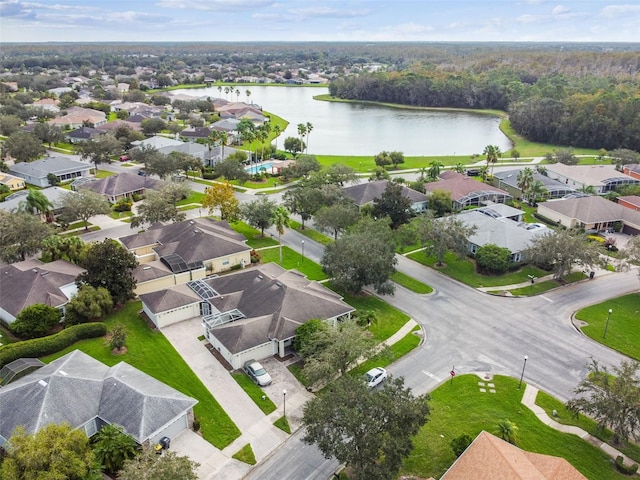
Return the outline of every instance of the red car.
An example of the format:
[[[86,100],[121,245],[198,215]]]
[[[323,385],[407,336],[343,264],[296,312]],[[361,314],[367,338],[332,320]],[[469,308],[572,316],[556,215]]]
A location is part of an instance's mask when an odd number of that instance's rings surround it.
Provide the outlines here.
[[[125,162],[130,160],[130,157],[126,155],[122,155],[122,157],[121,155],[119,159],[120,161],[121,162]]]

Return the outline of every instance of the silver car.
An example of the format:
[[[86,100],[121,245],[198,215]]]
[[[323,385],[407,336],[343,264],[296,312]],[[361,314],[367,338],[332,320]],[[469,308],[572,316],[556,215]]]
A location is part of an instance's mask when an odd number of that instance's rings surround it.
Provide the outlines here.
[[[381,367],[375,367],[367,372],[365,375],[365,379],[369,388],[373,388],[385,381],[387,377],[387,373],[385,369]]]
[[[272,380],[269,374],[259,362],[255,360],[250,360],[246,362],[245,361],[244,370],[247,374],[257,385],[262,386],[267,386],[271,384]]]

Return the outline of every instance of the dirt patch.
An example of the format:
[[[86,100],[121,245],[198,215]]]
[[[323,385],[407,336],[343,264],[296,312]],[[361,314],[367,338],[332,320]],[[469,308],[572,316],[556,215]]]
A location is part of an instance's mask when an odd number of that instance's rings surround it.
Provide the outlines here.
[[[113,355],[117,355],[117,356],[126,354],[128,352],[128,348],[126,346],[119,349],[115,349],[115,348],[111,350],[111,354]]]

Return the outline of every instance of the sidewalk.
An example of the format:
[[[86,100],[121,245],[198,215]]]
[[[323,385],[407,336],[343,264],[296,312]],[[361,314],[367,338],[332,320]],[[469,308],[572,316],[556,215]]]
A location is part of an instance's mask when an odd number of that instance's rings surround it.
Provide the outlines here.
[[[241,435],[221,451],[188,430],[187,435],[178,437],[178,444],[172,446],[179,454],[189,456],[201,464],[198,470],[199,478],[209,480],[220,478],[227,480],[240,480],[251,467],[231,457],[246,445],[250,444],[254,452],[257,462],[264,460],[285,442],[290,436],[272,424],[284,414],[285,405],[282,390],[286,388],[286,415],[293,432],[301,427],[304,406],[309,399],[313,398],[313,394],[307,391],[284,366],[278,369],[282,377],[272,385],[264,388],[265,392],[277,405],[276,410],[268,415],[264,415],[226,370],[211,354],[197,337],[201,333],[200,319],[196,318],[163,328],[162,332],[212,394],[240,430]],[[411,332],[419,324],[411,319],[383,343],[392,345]],[[268,366],[269,362],[278,362],[278,360],[267,359],[262,362],[268,370],[276,374],[276,369]]]
[[[544,410],[544,409],[535,404],[535,400],[539,389],[527,384],[525,390],[521,403],[531,410],[538,418],[541,422],[556,430],[565,433],[576,435],[601,449],[615,460],[618,456],[622,456],[626,465],[631,465],[637,462],[635,462],[610,445],[591,435],[587,432],[575,426],[561,424],[550,418]]]

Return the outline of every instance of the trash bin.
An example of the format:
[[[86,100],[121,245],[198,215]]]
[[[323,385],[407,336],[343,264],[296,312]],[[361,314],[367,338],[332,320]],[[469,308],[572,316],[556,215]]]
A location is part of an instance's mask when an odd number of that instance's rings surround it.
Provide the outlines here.
[[[162,447],[162,448],[166,450],[170,448],[170,442],[171,442],[170,438],[165,436],[166,437],[162,437],[159,442]]]
[[[594,270],[593,272],[592,270],[589,275],[589,278],[592,279],[594,278],[595,274]]]

